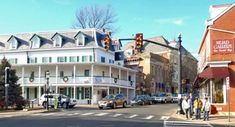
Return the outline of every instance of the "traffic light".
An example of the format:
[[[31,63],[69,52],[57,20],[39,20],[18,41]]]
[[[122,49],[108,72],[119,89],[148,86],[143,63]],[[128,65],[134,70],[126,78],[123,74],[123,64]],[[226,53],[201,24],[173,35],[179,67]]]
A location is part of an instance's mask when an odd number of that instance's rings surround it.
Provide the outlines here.
[[[109,50],[110,40],[109,36],[106,36],[104,39],[104,46],[105,50],[109,51],[107,50]]]
[[[136,47],[137,49],[141,49],[143,45],[143,34],[141,33],[137,33],[136,36]]]

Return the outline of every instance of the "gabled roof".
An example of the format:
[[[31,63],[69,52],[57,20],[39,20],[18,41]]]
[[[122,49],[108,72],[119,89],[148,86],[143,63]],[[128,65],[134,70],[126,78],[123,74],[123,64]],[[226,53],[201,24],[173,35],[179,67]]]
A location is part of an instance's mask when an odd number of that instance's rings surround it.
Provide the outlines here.
[[[31,41],[34,37],[34,36],[38,36],[36,37],[41,38],[39,35],[35,34],[32,34],[34,35],[28,40]]]
[[[235,4],[234,2],[231,6],[226,9],[221,13],[212,19],[208,21],[209,25],[213,24],[213,23],[227,12],[235,6]],[[218,4],[217,6],[219,6]]]
[[[15,38],[17,41],[17,37],[16,37],[13,35],[11,35],[7,41],[8,42],[9,42],[11,38]]]
[[[87,36],[82,32],[81,31],[77,32],[77,34],[73,37],[75,38],[80,34],[85,35],[83,36]]]
[[[53,39],[56,35],[58,35],[62,37],[62,38],[64,37],[60,34],[56,32],[51,38],[52,41]]]

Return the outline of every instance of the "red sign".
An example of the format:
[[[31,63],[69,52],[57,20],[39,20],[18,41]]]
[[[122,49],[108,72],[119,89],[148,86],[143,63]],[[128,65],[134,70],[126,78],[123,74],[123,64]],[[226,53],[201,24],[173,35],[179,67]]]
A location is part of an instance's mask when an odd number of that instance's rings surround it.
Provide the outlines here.
[[[213,40],[212,43],[212,54],[225,54],[234,53],[234,39],[221,39],[219,40]]]

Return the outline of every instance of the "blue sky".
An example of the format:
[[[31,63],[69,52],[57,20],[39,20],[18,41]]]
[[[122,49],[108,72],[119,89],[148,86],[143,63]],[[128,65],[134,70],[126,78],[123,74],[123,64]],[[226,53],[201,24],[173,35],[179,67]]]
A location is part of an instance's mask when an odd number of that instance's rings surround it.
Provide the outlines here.
[[[118,32],[114,36],[121,38],[128,38],[133,37],[134,34],[139,32],[144,33],[144,38],[152,37],[161,35],[170,40],[177,39],[178,33],[182,33],[183,46],[189,50],[192,54],[196,54],[200,43],[205,26],[205,20],[209,18],[209,5],[232,3],[235,1],[233,0],[3,0],[0,5],[0,34],[6,34],[26,32],[33,32],[53,30],[65,30],[70,29],[75,21],[75,13],[78,8],[94,4],[103,6],[111,5],[117,15],[118,20],[115,25],[118,27]]]

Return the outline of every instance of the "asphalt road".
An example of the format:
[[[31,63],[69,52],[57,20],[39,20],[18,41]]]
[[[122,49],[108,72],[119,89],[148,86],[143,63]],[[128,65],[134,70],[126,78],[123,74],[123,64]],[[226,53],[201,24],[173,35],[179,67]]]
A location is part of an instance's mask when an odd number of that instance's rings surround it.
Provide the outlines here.
[[[73,109],[60,111],[61,112],[50,112],[30,114],[21,116],[4,118],[0,118],[0,127],[163,127],[186,126],[191,127],[195,126],[206,127],[212,127],[209,124],[201,122],[189,122],[170,117],[175,113],[177,104],[157,104],[153,105],[140,106],[124,108],[111,109],[99,110],[95,107],[92,108],[88,107],[77,107]]]

